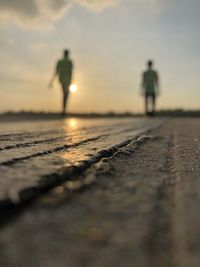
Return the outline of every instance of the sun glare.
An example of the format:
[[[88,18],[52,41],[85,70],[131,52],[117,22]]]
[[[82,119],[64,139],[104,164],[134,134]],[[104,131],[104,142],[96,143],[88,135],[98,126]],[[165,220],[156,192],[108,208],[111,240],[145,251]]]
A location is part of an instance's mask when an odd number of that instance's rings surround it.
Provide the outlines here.
[[[77,92],[77,85],[76,84],[72,84],[70,87],[70,92],[74,93]]]
[[[77,127],[77,120],[75,119],[70,119],[69,124],[72,129],[73,127],[73,129]]]

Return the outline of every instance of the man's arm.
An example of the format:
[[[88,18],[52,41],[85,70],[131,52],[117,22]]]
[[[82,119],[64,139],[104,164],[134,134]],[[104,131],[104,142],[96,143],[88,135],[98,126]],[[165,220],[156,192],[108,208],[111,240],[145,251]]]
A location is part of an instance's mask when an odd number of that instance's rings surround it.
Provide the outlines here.
[[[53,83],[55,79],[58,74],[59,70],[59,62],[57,62],[56,66],[55,71],[49,83],[49,88],[52,88],[53,87]]]
[[[57,76],[59,72],[59,68],[60,62],[59,60],[56,65],[55,72],[54,76]]]
[[[160,93],[160,81],[158,73],[156,71],[156,81],[155,79],[156,83],[156,94],[159,95]]]
[[[70,59],[70,83],[72,83],[73,77],[73,70],[74,66],[72,61]]]
[[[140,88],[140,90],[142,97],[145,93],[145,75],[143,72],[142,77]]]

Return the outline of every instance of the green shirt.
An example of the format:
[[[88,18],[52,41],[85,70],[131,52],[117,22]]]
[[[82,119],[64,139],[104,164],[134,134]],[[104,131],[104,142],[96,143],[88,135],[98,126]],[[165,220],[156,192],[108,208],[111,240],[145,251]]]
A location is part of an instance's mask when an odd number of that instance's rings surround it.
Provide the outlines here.
[[[148,70],[143,73],[143,87],[145,91],[146,94],[153,94],[157,93],[155,91],[158,85],[158,75],[156,71],[152,70]]]
[[[59,60],[56,66],[56,71],[58,75],[60,83],[63,84],[70,84],[72,79],[72,75],[73,65],[71,61],[72,60],[70,60],[66,58]]]

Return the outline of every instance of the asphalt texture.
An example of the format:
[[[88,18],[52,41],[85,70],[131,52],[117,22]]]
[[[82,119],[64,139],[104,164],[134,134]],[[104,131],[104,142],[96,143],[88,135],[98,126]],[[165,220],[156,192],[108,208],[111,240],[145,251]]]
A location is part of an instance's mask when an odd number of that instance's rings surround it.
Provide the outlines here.
[[[1,123],[0,134],[0,206],[27,201],[41,193],[48,188],[52,187],[64,181],[73,175],[86,169],[106,156],[110,156],[120,148],[126,145],[132,140],[143,133],[159,125],[162,120],[142,119],[82,119],[68,118],[70,119],[31,121],[32,122]]]
[[[13,206],[5,206],[1,207],[0,234],[0,267],[30,266],[87,267],[115,266],[162,267],[199,267],[200,261],[200,222],[199,211],[200,199],[199,195],[200,183],[200,158],[200,128],[199,119],[169,119],[163,123],[159,120],[151,120],[151,127],[147,127],[133,136],[116,142],[121,145],[103,154],[80,172],[73,173],[58,185],[40,194],[30,201],[19,201]]]

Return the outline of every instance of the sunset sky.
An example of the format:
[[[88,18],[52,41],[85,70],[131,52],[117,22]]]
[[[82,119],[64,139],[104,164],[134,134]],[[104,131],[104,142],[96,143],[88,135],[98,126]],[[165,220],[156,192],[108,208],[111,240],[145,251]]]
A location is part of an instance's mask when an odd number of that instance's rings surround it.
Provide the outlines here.
[[[69,111],[74,112],[139,111],[143,111],[143,100],[139,93],[141,74],[145,67],[146,59],[154,59],[156,68],[159,72],[161,79],[161,95],[159,99],[159,108],[175,108],[200,109],[200,51],[199,16],[200,0],[49,0],[0,0],[0,112],[11,110],[59,111],[61,104],[61,91],[57,82],[51,90],[48,89],[48,83],[54,71],[56,61],[61,57],[63,48],[70,48],[71,56],[75,66],[73,83],[77,84],[79,90],[70,96]]]

